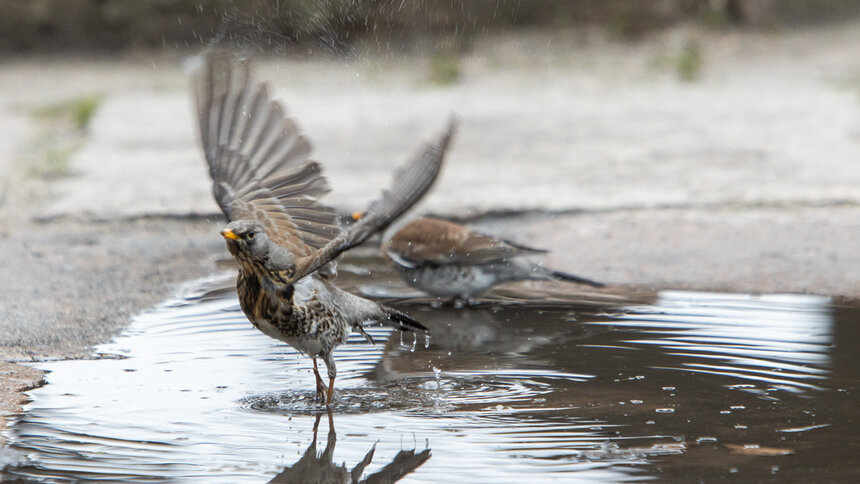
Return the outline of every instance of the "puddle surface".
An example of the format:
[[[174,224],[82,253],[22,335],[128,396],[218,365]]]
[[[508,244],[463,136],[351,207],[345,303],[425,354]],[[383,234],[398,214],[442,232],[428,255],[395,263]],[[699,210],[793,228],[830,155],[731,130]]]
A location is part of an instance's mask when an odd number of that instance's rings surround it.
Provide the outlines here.
[[[254,330],[242,315],[232,290],[203,293],[198,292],[140,316],[117,342],[99,347],[100,359],[38,364],[49,371],[46,385],[29,393],[33,401],[8,436],[23,463],[5,470],[2,477],[60,482],[93,479],[129,481],[284,482],[341,481],[390,482],[406,475],[409,482],[533,482],[539,480],[589,481],[735,479],[847,480],[858,475],[858,383],[860,377],[860,313],[857,308],[834,305],[825,297],[776,295],[768,296],[663,292],[652,303],[599,308],[533,298],[520,304],[484,304],[467,310],[432,306],[413,298],[398,305],[433,329],[429,345],[383,328],[371,329],[375,347],[357,335],[335,353],[340,375],[331,419],[314,401],[310,360]]]

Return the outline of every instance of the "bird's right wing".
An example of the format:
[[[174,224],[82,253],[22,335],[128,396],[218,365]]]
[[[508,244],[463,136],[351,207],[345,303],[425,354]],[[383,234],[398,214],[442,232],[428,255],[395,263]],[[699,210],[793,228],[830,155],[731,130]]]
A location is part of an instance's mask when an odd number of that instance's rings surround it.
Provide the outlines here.
[[[311,146],[297,125],[278,102],[270,98],[268,84],[253,81],[248,62],[228,52],[218,51],[206,56],[204,65],[194,79],[195,95],[202,143],[213,184],[213,195],[229,220],[255,220],[264,226],[271,240],[299,256],[305,256],[324,246],[340,233],[335,212],[330,208],[317,202],[317,198],[328,192],[327,182],[318,163],[310,160]]]
[[[447,150],[456,128],[456,120],[452,118],[443,134],[433,143],[426,143],[407,163],[397,170],[390,188],[384,191],[381,197],[372,202],[361,219],[314,253],[298,260],[294,280],[300,279],[328,262],[347,250],[361,243],[374,234],[383,230],[424,196],[438,176]]]

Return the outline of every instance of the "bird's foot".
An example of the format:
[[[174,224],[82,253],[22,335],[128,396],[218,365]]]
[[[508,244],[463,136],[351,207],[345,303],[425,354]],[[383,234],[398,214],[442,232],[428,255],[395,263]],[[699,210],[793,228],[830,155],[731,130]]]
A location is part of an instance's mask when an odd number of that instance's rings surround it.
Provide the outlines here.
[[[321,380],[317,380],[316,393],[316,398],[315,398],[317,402],[327,404],[328,389],[324,382],[320,379]]]

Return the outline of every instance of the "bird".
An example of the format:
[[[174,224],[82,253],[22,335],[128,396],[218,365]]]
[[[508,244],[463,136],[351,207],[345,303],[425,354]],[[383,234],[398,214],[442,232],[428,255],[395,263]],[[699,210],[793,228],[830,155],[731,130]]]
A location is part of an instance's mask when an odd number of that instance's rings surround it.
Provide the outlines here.
[[[337,372],[332,350],[346,341],[352,329],[374,342],[362,327],[378,322],[404,331],[428,331],[426,327],[406,314],[342,290],[334,284],[337,256],[382,230],[420,199],[435,181],[457,124],[454,117],[435,142],[425,144],[395,172],[393,184],[368,206],[366,218],[347,228],[339,226],[336,211],[317,200],[330,190],[319,162],[310,159],[311,145],[284,107],[269,95],[269,84],[252,79],[250,61],[230,52],[218,51],[208,53],[194,77],[193,90],[203,150],[212,182],[213,195],[229,222],[220,233],[238,266],[237,291],[241,309],[254,327],[266,335],[284,342],[312,359],[317,399],[330,406]],[[327,387],[320,374],[316,358],[324,360],[329,380]]]
[[[527,280],[560,280],[599,288],[606,286],[599,282],[564,272],[550,269],[522,257],[547,252],[546,251],[477,232],[464,225],[432,217],[419,217],[405,224],[390,237],[383,233],[381,248],[384,255],[393,265],[407,284],[435,297],[450,297],[456,302],[469,302],[475,296],[498,284],[510,281]],[[352,218],[361,220],[365,215],[357,212]]]

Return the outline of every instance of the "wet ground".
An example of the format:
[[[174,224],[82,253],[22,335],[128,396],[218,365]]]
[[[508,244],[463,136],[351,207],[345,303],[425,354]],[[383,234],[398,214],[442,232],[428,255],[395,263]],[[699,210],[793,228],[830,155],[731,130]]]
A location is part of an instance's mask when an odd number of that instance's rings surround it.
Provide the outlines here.
[[[97,479],[132,481],[178,480],[308,482],[315,479],[387,482],[408,474],[410,481],[518,482],[554,479],[592,481],[707,479],[848,481],[860,476],[856,463],[860,340],[860,307],[818,296],[729,294],[665,291],[633,300],[579,292],[577,286],[511,286],[469,308],[446,307],[408,293],[372,260],[343,266],[341,282],[365,293],[379,295],[423,321],[433,331],[429,342],[380,327],[372,331],[376,347],[357,336],[334,353],[340,372],[331,415],[314,402],[310,360],[254,330],[242,315],[230,283],[231,276],[189,284],[184,296],[139,315],[125,333],[113,343],[98,347],[99,359],[42,363],[48,384],[29,393],[33,401],[9,433],[11,445],[3,460],[14,463],[2,477],[58,482]]]

